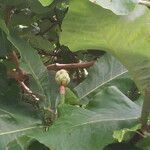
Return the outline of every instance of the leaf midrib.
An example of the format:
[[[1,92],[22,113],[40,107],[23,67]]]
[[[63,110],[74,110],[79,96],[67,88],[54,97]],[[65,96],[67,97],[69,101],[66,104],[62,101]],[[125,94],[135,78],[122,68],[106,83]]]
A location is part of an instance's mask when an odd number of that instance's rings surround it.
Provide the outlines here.
[[[125,71],[113,77],[106,81],[105,81],[101,84],[97,86],[93,89],[85,94],[81,97],[78,99],[80,100],[84,98],[90,94],[94,91],[101,87],[102,86],[113,80],[118,77],[128,72],[128,70]]]
[[[16,133],[25,131],[35,129],[42,128],[42,126],[39,126],[35,125],[37,126],[32,126],[27,128],[23,128],[16,130],[7,131],[0,133],[0,136],[11,134],[15,134]]]
[[[140,117],[135,117],[131,118],[123,118],[109,119],[105,119],[93,121],[94,120],[80,124],[74,125],[76,126],[71,126],[73,127],[71,128],[78,127],[91,124],[94,123],[106,122],[117,121],[121,121],[132,120],[136,120]]]

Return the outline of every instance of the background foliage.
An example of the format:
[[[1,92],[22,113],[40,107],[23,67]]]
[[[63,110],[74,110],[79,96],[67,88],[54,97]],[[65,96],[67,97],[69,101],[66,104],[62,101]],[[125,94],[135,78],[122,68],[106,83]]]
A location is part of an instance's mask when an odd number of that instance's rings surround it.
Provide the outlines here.
[[[149,125],[150,95],[149,91],[150,83],[150,57],[149,46],[150,48],[149,35],[150,31],[149,20],[150,13],[148,7],[139,5],[137,0],[120,1],[82,0],[38,0],[4,0],[0,0],[0,103],[0,149],[17,150],[77,150],[75,149],[84,150],[114,150],[118,149],[145,150],[150,150]],[[66,90],[65,96],[60,94],[59,85],[55,81],[55,77],[56,71],[68,65],[74,66],[78,67],[68,69],[71,81]],[[94,64],[88,69],[85,67],[80,67],[84,64]],[[65,103],[59,103],[63,99]]]

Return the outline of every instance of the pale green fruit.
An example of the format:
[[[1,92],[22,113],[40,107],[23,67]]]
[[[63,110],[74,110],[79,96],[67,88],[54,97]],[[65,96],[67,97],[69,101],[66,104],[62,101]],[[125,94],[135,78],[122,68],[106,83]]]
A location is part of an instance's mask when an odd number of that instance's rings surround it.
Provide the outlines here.
[[[56,82],[61,85],[67,86],[70,81],[70,79],[69,75],[67,71],[63,69],[62,69],[58,71],[57,70],[55,77]]]

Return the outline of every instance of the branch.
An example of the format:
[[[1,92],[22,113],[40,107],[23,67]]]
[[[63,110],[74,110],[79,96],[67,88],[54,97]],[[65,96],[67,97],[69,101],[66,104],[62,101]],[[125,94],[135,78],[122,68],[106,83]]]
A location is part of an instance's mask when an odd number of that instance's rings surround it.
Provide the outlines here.
[[[144,5],[148,7],[150,7],[150,1],[148,0],[140,0],[139,3],[139,4]]]
[[[6,6],[5,13],[5,19],[4,17],[6,25],[8,25],[11,17],[12,11],[12,9],[15,7],[10,6]]]
[[[150,87],[148,87],[147,89],[146,87],[145,94],[150,94]]]
[[[24,92],[30,95],[35,101],[39,101],[39,98],[26,86],[24,82],[18,81],[18,82],[22,88]]]
[[[47,68],[49,70],[54,70],[67,69],[71,69],[84,68],[88,68],[94,65],[95,61],[90,61],[92,62],[77,63],[65,64],[57,64],[59,63],[48,65]]]
[[[133,136],[129,142],[130,143],[134,145],[139,141],[144,138],[145,131],[146,132],[150,132],[150,125],[145,125],[145,126],[138,130],[136,134]]]
[[[24,81],[25,80],[27,75],[19,66],[19,60],[15,51],[11,51],[13,52],[9,54],[8,58],[14,63],[16,67],[16,71],[9,72],[9,75],[13,77],[14,75],[14,78],[18,81],[19,80],[20,81]]]
[[[19,67],[19,60],[15,51],[11,51],[13,52],[9,54],[8,58],[11,60],[12,60],[12,61],[16,66],[17,70]]]

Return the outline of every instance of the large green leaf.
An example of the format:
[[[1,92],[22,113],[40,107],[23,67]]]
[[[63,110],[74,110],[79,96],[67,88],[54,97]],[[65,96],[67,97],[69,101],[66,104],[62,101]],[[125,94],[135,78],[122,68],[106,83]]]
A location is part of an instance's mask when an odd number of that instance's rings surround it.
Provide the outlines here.
[[[138,0],[126,0],[128,1],[124,0],[90,0],[90,1],[103,7],[104,8],[109,9],[115,13],[115,14],[120,15],[126,15],[133,10],[138,2]]]
[[[150,78],[150,42],[148,41],[149,37],[149,31],[150,27],[148,22],[149,20],[150,12],[146,11],[142,6],[136,8],[134,12],[131,13],[127,16],[117,16],[108,10],[102,8],[92,3],[87,0],[70,0],[70,6],[69,11],[62,25],[61,43],[66,45],[70,47],[74,51],[85,49],[102,49],[112,53],[114,55],[123,63],[133,76],[136,83],[142,90],[148,86]]]
[[[13,118],[9,120],[9,126],[7,122],[2,123],[1,129],[2,133],[0,134],[1,142],[1,147],[5,148],[8,144],[9,150],[13,150],[16,148],[23,150],[29,146],[32,140],[37,139],[41,143],[48,147],[52,150],[63,150],[61,149],[70,150],[74,150],[78,149],[81,150],[85,149],[89,150],[94,149],[92,150],[102,149],[108,144],[112,143],[114,141],[113,136],[113,131],[121,129],[127,127],[131,127],[137,123],[140,115],[140,107],[134,103],[130,100],[115,87],[110,87],[103,90],[98,93],[93,97],[93,101],[90,102],[88,106],[88,110],[80,108],[67,105],[62,106],[59,110],[59,117],[57,121],[51,126],[47,132],[43,132],[38,125],[36,119],[32,118],[31,112],[27,111],[25,115],[22,116],[22,111],[24,115],[25,108],[21,107],[20,108],[12,106],[11,110],[8,104],[4,111],[5,115],[7,118],[6,112],[8,106],[9,111],[9,115],[13,115]],[[16,125],[13,119],[18,121]],[[21,138],[17,138],[18,135]],[[3,132],[6,130],[8,132]],[[29,118],[28,113],[30,116]],[[6,124],[3,126],[4,123]]]
[[[88,70],[89,75],[88,76],[85,80],[76,87],[75,90],[77,93],[80,99],[83,99],[90,96],[91,97],[104,86],[109,85],[107,84],[114,80],[122,76],[125,76],[128,72],[123,65],[112,56],[108,54],[105,54],[104,56],[99,59],[93,67]]]
[[[110,87],[104,90],[103,90],[93,97],[93,101],[89,105],[88,110],[80,108],[73,106],[66,105],[62,106],[59,110],[60,115],[57,121],[50,127],[48,131],[43,134],[43,132],[37,132],[32,134],[28,134],[29,137],[37,140],[48,147],[52,150],[63,150],[61,149],[70,150],[77,150],[75,149],[82,150],[84,149],[89,150],[97,150],[97,149],[101,150],[108,144],[114,142],[113,135],[113,131],[116,130],[121,129],[125,127],[130,127],[136,124],[140,115],[140,110],[139,106],[134,103],[121,93],[116,87]]]
[[[149,40],[150,32],[149,19],[150,13],[146,8],[141,6],[137,7],[134,11],[127,16],[122,16],[124,17],[117,16],[111,12],[87,1],[88,0],[71,0],[70,5],[70,9],[63,23],[62,27],[63,31],[61,37],[61,42],[66,45],[70,47],[73,51],[84,49],[102,49],[112,53],[115,56],[122,62],[129,71],[140,90],[143,91],[150,86],[150,44]],[[143,107],[142,120],[143,124],[147,123],[147,119],[149,112],[143,108],[150,108],[150,102],[146,96]]]
[[[37,119],[33,117],[33,114],[29,113],[29,110],[25,110],[21,105],[16,106],[13,108],[9,107],[11,106],[9,104],[8,107],[4,106],[1,106],[0,109],[0,125],[1,123],[0,130],[0,149],[4,150],[5,149],[6,149],[7,144],[14,139],[15,139],[19,136],[26,134],[29,132],[31,132],[29,133],[35,132],[40,129],[39,123],[41,123],[40,120]]]
[[[48,106],[47,104],[51,105],[50,104],[51,100],[50,97],[50,93],[49,88],[50,90],[50,84],[48,74],[46,67],[45,67],[40,59],[39,55],[38,55],[36,50],[31,47],[27,42],[16,36],[14,36],[8,35],[8,39],[19,51],[21,55],[21,66],[23,69],[23,70],[32,75],[37,84],[37,85],[39,88],[41,96],[45,99],[45,106],[49,107]]]
[[[140,110],[139,106],[134,103],[121,93],[117,88],[113,87],[108,88],[103,90],[98,93],[93,97],[93,101],[90,102],[88,106],[88,110],[76,107],[66,105],[61,107],[59,111],[60,116],[53,126],[51,126],[47,132],[43,132],[37,124],[41,122],[36,118],[36,114],[30,111],[29,106],[27,107],[17,104],[15,99],[11,99],[8,96],[8,101],[5,96],[6,92],[0,95],[4,95],[1,99],[1,116],[0,120],[1,124],[1,132],[0,134],[1,148],[5,149],[7,144],[9,149],[10,150],[23,149],[27,148],[31,141],[36,138],[39,142],[44,144],[51,149],[60,150],[64,149],[67,150],[85,149],[89,150],[94,149],[92,150],[102,149],[108,144],[113,142],[114,140],[112,136],[114,130],[118,130],[126,127],[130,127],[136,124],[140,115]],[[1,73],[3,76],[0,78],[2,82],[0,85],[5,85],[4,82],[6,80],[6,76],[3,71]],[[15,88],[11,88],[12,90],[12,95],[14,92]],[[3,87],[1,89],[8,89]],[[20,136],[23,138],[16,138]],[[40,150],[40,145],[38,149]],[[3,68],[0,69],[3,70]]]

